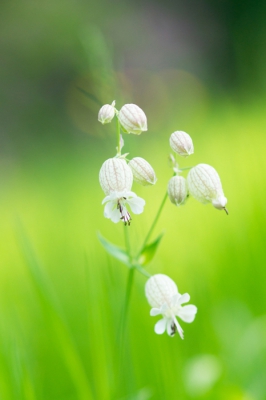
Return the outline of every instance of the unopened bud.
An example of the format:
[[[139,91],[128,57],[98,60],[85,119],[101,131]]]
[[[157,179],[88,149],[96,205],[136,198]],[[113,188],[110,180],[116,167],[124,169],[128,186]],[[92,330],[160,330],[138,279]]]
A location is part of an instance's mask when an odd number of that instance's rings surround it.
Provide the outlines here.
[[[187,183],[185,178],[181,176],[174,176],[169,180],[168,187],[168,195],[170,199],[171,202],[177,206],[183,205],[187,199],[188,195]]]
[[[173,133],[172,133],[170,137],[170,145],[173,151],[175,152],[181,156],[186,157],[194,153],[194,148],[193,143],[191,137],[185,132],[181,131],[177,131]]]
[[[113,101],[111,105],[107,104],[103,106],[102,106],[98,114],[98,121],[102,123],[103,124],[110,123],[112,120],[115,114],[115,101]]]
[[[197,200],[202,203],[206,203],[211,202],[215,208],[220,209],[224,209],[228,213],[225,207],[227,203],[227,199],[224,195],[220,178],[216,170],[212,166],[205,164],[198,164],[189,171],[187,178],[188,187],[189,191],[193,197]]]
[[[123,106],[119,112],[118,116],[121,126],[127,133],[131,133],[139,135],[142,131],[147,131],[147,119],[145,114],[141,108],[134,104],[127,104]]]
[[[116,191],[117,192],[130,191],[132,186],[133,180],[133,175],[131,170],[124,159],[116,158],[110,158],[104,162],[100,170],[99,177],[100,184],[105,194],[108,195],[112,192]]]
[[[144,159],[140,157],[135,157],[130,161],[128,165],[131,169],[133,174],[133,179],[138,183],[144,186],[153,185],[156,183],[157,179],[154,171],[151,165]]]

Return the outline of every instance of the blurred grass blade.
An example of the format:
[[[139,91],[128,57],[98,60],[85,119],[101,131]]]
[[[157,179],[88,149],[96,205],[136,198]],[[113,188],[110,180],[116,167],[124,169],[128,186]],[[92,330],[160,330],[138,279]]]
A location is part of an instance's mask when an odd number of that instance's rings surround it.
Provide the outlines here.
[[[102,104],[98,98],[93,94],[88,92],[84,89],[80,87],[77,87],[77,91],[78,90],[91,100],[95,103],[101,107],[102,105]]]
[[[145,246],[143,250],[142,250],[138,260],[138,263],[141,265],[147,265],[153,258],[155,254],[161,240],[164,234],[165,233],[161,233],[152,243]]]
[[[129,257],[124,249],[121,248],[113,244],[107,240],[98,232],[98,237],[101,243],[107,252],[109,254],[123,263],[128,266],[130,266],[130,262]]]
[[[85,369],[72,337],[71,333],[64,319],[61,308],[55,293],[44,270],[39,263],[21,223],[18,221],[17,226],[17,230],[22,250],[26,263],[31,275],[35,288],[40,296],[40,303],[44,303],[48,308],[49,325],[52,330],[55,345],[61,350],[70,375],[75,386],[79,399],[84,400],[92,400],[94,399]]]

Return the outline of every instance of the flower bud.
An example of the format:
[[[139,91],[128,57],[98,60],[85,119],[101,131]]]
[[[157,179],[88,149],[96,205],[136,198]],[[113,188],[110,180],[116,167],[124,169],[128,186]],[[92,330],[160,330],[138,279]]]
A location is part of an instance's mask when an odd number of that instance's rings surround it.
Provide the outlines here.
[[[121,126],[127,133],[131,133],[139,135],[142,131],[147,131],[147,119],[145,114],[141,108],[134,104],[127,104],[123,106],[119,112],[118,116]]]
[[[135,157],[130,161],[128,165],[131,169],[133,174],[133,179],[138,183],[144,186],[153,185],[156,183],[157,179],[154,171],[150,164],[144,159],[140,157]]]
[[[189,191],[193,197],[197,200],[202,203],[206,203],[211,202],[215,208],[220,209],[224,209],[228,213],[225,207],[227,203],[227,199],[224,195],[220,178],[216,170],[212,166],[205,164],[198,164],[189,171],[187,178],[188,187]]]
[[[102,123],[103,124],[110,123],[112,120],[115,114],[115,101],[113,101],[111,105],[107,104],[103,106],[102,106],[98,114],[98,121]]]
[[[182,131],[177,131],[173,133],[172,133],[170,137],[170,145],[173,151],[180,155],[181,156],[186,157],[194,153],[194,148],[192,140],[190,136],[186,133]]]
[[[100,170],[99,177],[100,184],[105,194],[108,195],[112,192],[116,191],[117,192],[130,191],[132,186],[133,180],[133,175],[131,170],[124,159],[116,158],[110,158],[104,162]]]
[[[184,177],[180,176],[174,176],[169,180],[168,187],[168,195],[170,199],[171,202],[177,206],[184,204],[188,196],[188,192],[186,179]]]

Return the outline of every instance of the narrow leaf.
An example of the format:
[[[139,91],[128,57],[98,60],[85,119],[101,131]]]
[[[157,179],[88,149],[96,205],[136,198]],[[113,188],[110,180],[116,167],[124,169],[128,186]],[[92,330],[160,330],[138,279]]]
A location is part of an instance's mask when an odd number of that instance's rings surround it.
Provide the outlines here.
[[[164,234],[164,232],[163,232],[150,244],[146,245],[142,251],[139,257],[138,262],[141,265],[147,265],[153,258],[155,254],[161,240]]]
[[[130,263],[128,255],[125,250],[113,244],[107,240],[98,232],[98,236],[99,240],[107,252],[109,254],[123,263],[128,266],[130,266]]]

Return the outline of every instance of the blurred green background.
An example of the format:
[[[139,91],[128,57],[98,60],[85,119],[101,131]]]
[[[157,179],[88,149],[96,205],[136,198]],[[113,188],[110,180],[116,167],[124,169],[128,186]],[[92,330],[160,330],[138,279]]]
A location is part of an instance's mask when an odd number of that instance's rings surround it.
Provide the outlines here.
[[[265,224],[266,168],[265,65],[266,3],[262,1],[134,1],[80,0],[50,1],[14,0],[2,2],[0,19],[1,81],[0,138],[1,275],[0,280],[0,399],[101,400],[195,399],[262,400],[266,398]],[[98,172],[104,160],[115,155],[115,123],[103,126],[96,121],[99,107],[116,99],[118,110],[124,103],[136,103],[146,112],[149,130],[140,136],[126,135],[124,151],[148,160],[157,172],[158,182],[153,188],[132,187],[146,202],[145,213],[134,218],[130,227],[130,238],[134,247],[140,246],[164,194],[171,171],[168,165],[169,137],[174,130],[184,130],[192,136],[196,153],[188,159],[180,159],[180,166],[184,167],[203,162],[213,165],[220,174],[228,201],[229,216],[192,199],[183,207],[177,208],[168,201],[152,238],[165,230],[164,238],[148,270],[151,274],[165,273],[175,280],[181,293],[190,292],[191,303],[197,305],[198,313],[193,324],[182,324],[186,340],[155,335],[153,330],[156,319],[149,316],[149,308],[144,293],[145,277],[136,273],[125,333],[125,344],[118,341],[118,329],[125,296],[127,268],[108,256],[97,239],[98,231],[117,245],[124,246],[122,223],[115,225],[103,217],[102,194],[98,181]],[[124,354],[122,369],[118,366],[121,347]]]

